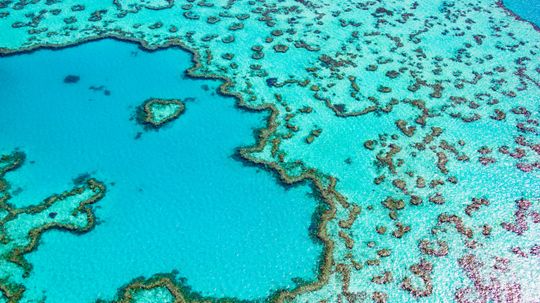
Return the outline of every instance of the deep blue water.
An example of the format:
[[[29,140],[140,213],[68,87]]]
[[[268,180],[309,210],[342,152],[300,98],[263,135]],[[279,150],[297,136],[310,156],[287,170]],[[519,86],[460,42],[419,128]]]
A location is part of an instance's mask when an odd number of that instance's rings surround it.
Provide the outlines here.
[[[503,0],[504,5],[511,10],[517,15],[539,26],[540,26],[540,0]]]
[[[183,79],[183,71],[191,65],[189,55],[176,48],[149,53],[141,51],[135,45],[112,40],[104,40],[62,50],[42,50],[29,54],[0,58],[0,99],[2,103],[0,114],[0,152],[7,152],[17,147],[27,153],[27,162],[21,169],[8,175],[16,195],[12,202],[18,205],[34,204],[53,193],[73,187],[72,179],[86,172],[108,184],[107,196],[97,204],[96,214],[102,222],[89,233],[79,236],[63,232],[46,232],[37,251],[27,257],[34,267],[27,284],[29,293],[33,298],[45,293],[49,302],[90,302],[98,298],[111,298],[119,287],[138,276],[178,270],[194,289],[208,295],[253,298],[264,296],[277,287],[292,286],[291,277],[313,279],[321,247],[310,240],[308,229],[316,201],[310,195],[311,189],[306,185],[286,189],[269,173],[232,159],[236,147],[254,143],[253,129],[264,126],[266,115],[244,112],[234,106],[234,100],[213,94],[218,83],[204,80]],[[186,111],[179,119],[158,131],[145,132],[139,140],[134,138],[143,129],[131,119],[137,106],[149,97],[170,98],[195,98],[186,103]],[[77,83],[67,84],[62,81],[69,73],[81,77]],[[102,90],[88,89],[104,85]],[[203,89],[201,85],[210,85],[210,90]]]

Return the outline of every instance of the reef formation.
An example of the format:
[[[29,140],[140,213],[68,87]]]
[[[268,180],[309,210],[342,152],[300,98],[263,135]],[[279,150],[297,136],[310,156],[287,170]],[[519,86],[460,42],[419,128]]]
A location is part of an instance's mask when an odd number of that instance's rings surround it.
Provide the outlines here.
[[[236,97],[241,108],[272,111],[267,128],[260,132],[257,146],[240,151],[245,159],[275,171],[284,183],[311,180],[329,206],[321,214],[317,232],[325,247],[318,280],[304,284],[291,291],[279,291],[267,300],[279,302],[474,302],[539,302],[540,244],[540,139],[540,34],[537,27],[518,19],[495,0],[435,1],[237,1],[134,1],[116,0],[111,3],[66,1],[0,2],[0,54],[8,55],[45,47],[64,47],[102,38],[136,41],[148,50],[177,46],[193,53],[194,66],[187,72],[190,76],[224,80],[219,92]],[[118,301],[149,302],[159,294],[171,302],[207,300],[183,294],[181,285],[168,276],[157,276],[148,280],[136,280],[119,293]]]
[[[0,256],[0,290],[2,302],[18,302],[22,300],[25,289],[24,280],[31,273],[32,265],[25,259],[25,255],[37,248],[41,235],[48,230],[59,229],[81,234],[90,231],[95,225],[96,220],[90,205],[101,199],[105,193],[105,186],[97,180],[89,178],[81,181],[81,185],[60,194],[52,195],[40,203],[30,207],[18,208],[9,203],[11,196],[9,192],[10,186],[4,177],[7,172],[17,169],[23,164],[25,157],[24,153],[16,151],[10,154],[0,156]]]
[[[138,111],[137,117],[137,121],[142,125],[151,127],[157,129],[161,127],[165,124],[174,120],[180,116],[185,109],[185,105],[182,101],[175,99],[160,99],[152,98],[147,100],[146,100]]]

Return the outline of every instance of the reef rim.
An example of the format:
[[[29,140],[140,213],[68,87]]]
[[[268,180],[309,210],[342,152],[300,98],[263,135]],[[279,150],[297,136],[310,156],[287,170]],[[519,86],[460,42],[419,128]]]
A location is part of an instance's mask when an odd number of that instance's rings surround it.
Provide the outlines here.
[[[320,239],[323,246],[323,251],[319,259],[318,274],[316,279],[297,286],[292,289],[278,289],[265,298],[253,300],[258,301],[281,303],[291,300],[303,293],[320,289],[327,283],[330,277],[333,261],[334,242],[327,233],[326,224],[335,217],[336,209],[334,200],[342,201],[346,199],[334,189],[338,180],[331,176],[324,175],[311,168],[304,168],[303,173],[298,176],[291,176],[287,173],[285,168],[274,162],[257,159],[250,154],[261,151],[277,128],[276,120],[279,114],[277,107],[270,103],[254,106],[247,104],[240,93],[230,91],[229,87],[233,85],[233,81],[227,77],[210,73],[198,73],[197,70],[202,67],[199,51],[188,46],[178,38],[168,39],[165,43],[157,45],[151,45],[146,40],[133,37],[124,31],[113,30],[113,32],[105,33],[72,41],[68,43],[45,43],[16,49],[0,48],[0,57],[29,53],[44,49],[55,50],[75,47],[89,42],[108,39],[137,44],[141,50],[150,52],[173,47],[178,48],[191,54],[192,66],[185,71],[186,76],[198,79],[218,80],[222,82],[218,89],[219,94],[226,97],[232,97],[236,99],[235,105],[240,109],[257,112],[270,111],[266,125],[257,130],[256,142],[253,146],[238,147],[239,158],[249,164],[255,164],[276,175],[280,183],[285,186],[309,182],[322,202],[326,203],[329,207],[320,215],[316,236]],[[177,302],[247,302],[237,298],[222,298],[203,297],[196,293],[186,294],[181,291],[187,287],[175,281],[170,274],[157,274],[146,281],[152,281],[151,285],[161,286],[166,285],[175,287],[177,291],[171,292]],[[129,290],[140,290],[152,288],[146,283],[141,283],[141,278],[136,278],[118,290],[118,297],[114,300],[118,302],[129,302]]]

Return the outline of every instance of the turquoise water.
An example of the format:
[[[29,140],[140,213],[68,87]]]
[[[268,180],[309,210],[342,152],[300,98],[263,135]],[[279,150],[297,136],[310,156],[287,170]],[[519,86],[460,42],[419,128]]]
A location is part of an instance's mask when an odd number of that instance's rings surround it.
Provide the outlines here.
[[[530,21],[540,27],[540,1],[536,0],[531,1],[523,0],[504,0],[503,2],[506,7],[524,19]]]
[[[250,155],[257,161],[266,161],[292,177],[310,169],[324,185],[334,176],[336,192],[326,190],[330,211],[336,215],[323,226],[327,234],[329,275],[321,275],[321,288],[304,292],[290,300],[295,303],[364,301],[385,302],[468,302],[480,298],[487,302],[519,297],[523,302],[539,302],[540,244],[540,107],[540,31],[501,9],[495,0],[455,1],[439,0],[323,1],[268,0],[262,1],[190,1],[137,0],[99,1],[58,0],[52,1],[0,2],[0,53],[19,52],[44,45],[69,46],[83,40],[111,36],[135,39],[152,47],[181,43],[200,53],[200,73],[229,78],[235,85],[228,88],[254,107],[269,103],[276,108],[276,126],[263,150]],[[177,236],[167,243],[135,235],[149,219],[134,214],[149,211],[166,227],[147,227],[165,234],[177,227],[164,218],[176,211],[188,235],[197,235],[200,224],[191,223],[206,203],[171,209],[159,204],[179,197],[192,188],[160,182],[152,194],[146,181],[191,169],[193,181],[203,169],[169,163],[175,150],[162,149],[159,140],[177,140],[167,146],[193,141],[205,145],[224,146],[223,161],[238,169],[274,181],[273,177],[229,159],[235,147],[253,142],[250,127],[263,124],[264,115],[243,114],[221,97],[212,102],[211,91],[171,85],[167,74],[181,76],[177,61],[142,63],[127,50],[123,58],[125,65],[113,64],[101,50],[79,58],[106,58],[93,70],[114,71],[116,78],[107,80],[103,71],[92,77],[62,62],[51,68],[47,58],[31,66],[51,83],[30,96],[28,85],[10,89],[17,99],[38,102],[41,95],[67,90],[63,102],[55,99],[44,104],[70,103],[84,95],[86,111],[74,116],[73,109],[60,110],[54,120],[31,124],[20,120],[21,112],[49,112],[46,107],[5,109],[12,137],[42,132],[42,147],[7,140],[6,149],[19,146],[28,153],[30,162],[17,173],[9,175],[18,206],[72,186],[71,179],[86,171],[105,181],[111,189],[97,211],[103,223],[92,232],[81,237],[65,234],[45,235],[43,246],[29,260],[38,263],[28,282],[33,297],[58,282],[44,274],[71,267],[83,272],[102,265],[89,256],[84,269],[77,254],[71,253],[87,235],[95,245],[81,246],[86,251],[101,249],[118,260],[100,281],[90,298],[110,296],[113,289],[138,275],[176,269],[204,294],[241,294],[245,298],[261,296],[276,285],[289,285],[290,278],[312,269],[314,260],[297,270],[291,264],[313,244],[307,240],[308,214],[316,202],[308,199],[301,208],[280,208],[291,228],[276,220],[239,239],[265,250],[245,249],[246,244],[227,240],[230,246],[239,247],[238,259],[216,261],[215,241]],[[148,98],[183,98],[191,96],[198,100],[186,102],[186,113],[159,131],[142,134],[141,139],[134,140],[142,128],[129,120],[138,105]],[[117,253],[109,252],[118,244],[92,238],[118,226],[118,238],[158,245],[154,250],[136,247],[150,256],[138,263],[117,255],[132,251],[128,244]],[[79,146],[79,151],[54,157],[55,149],[66,149],[49,129],[55,124],[73,133],[68,147]],[[136,165],[151,157],[130,156],[146,145],[163,167],[155,170]],[[270,211],[258,208],[285,201],[278,186],[268,203],[247,207],[251,213],[270,215]],[[277,228],[299,236],[268,244],[266,229]],[[163,287],[139,293],[134,301],[147,303],[153,295],[168,297]],[[115,163],[103,163],[100,155],[86,156],[88,141],[109,158],[116,154]],[[115,142],[103,144],[93,125],[109,125],[102,136],[115,136]],[[141,200],[122,201],[122,187],[140,192]],[[75,255],[72,262],[43,255],[46,250]],[[519,2],[524,12],[514,11],[528,20],[535,2]],[[222,230],[237,230],[236,226],[252,226],[247,219],[221,225]],[[79,83],[66,85],[61,82],[67,74],[81,77]],[[248,266],[262,270],[260,274],[229,270]],[[120,182],[144,173],[144,179],[126,185]],[[259,257],[271,252],[279,254],[266,263]],[[255,189],[227,176],[231,185]],[[89,93],[89,85],[107,85],[100,91]],[[110,170],[131,159],[117,175]],[[93,159],[85,166],[78,163],[79,157]],[[239,252],[260,256],[253,262]],[[223,248],[220,256],[236,255]],[[60,65],[62,72],[57,75],[49,74]],[[82,282],[68,288],[91,287]],[[350,203],[335,201],[340,194]],[[131,225],[112,223],[130,219]],[[437,253],[425,246],[441,247]],[[289,252],[291,245],[303,253]],[[202,182],[215,179],[205,174]],[[84,280],[68,277],[69,283]],[[86,112],[99,113],[99,120]],[[182,144],[197,152],[193,144]],[[279,249],[266,250],[263,244]],[[230,105],[230,111],[218,109]],[[38,169],[46,161],[48,168]],[[74,295],[62,301],[74,301]]]
[[[27,257],[34,267],[26,284],[28,288],[27,298],[47,297],[47,302],[90,302],[98,298],[111,299],[118,288],[137,276],[177,270],[195,290],[211,296],[235,296],[245,299],[262,297],[279,287],[293,287],[292,278],[314,279],[321,246],[313,243],[307,232],[316,202],[311,196],[311,189],[304,185],[288,188],[279,185],[271,174],[233,159],[235,148],[255,143],[253,130],[265,124],[266,114],[248,113],[235,108],[233,99],[215,95],[218,82],[185,79],[182,72],[191,65],[189,54],[177,49],[171,49],[149,53],[139,50],[136,45],[110,40],[103,40],[57,51],[42,50],[29,54],[0,58],[0,83],[10,83],[0,90],[2,109],[0,113],[0,150],[2,154],[18,147],[27,154],[26,165],[6,177],[12,183],[13,203],[18,206],[34,205],[51,194],[73,187],[73,178],[86,173],[106,183],[108,188],[105,198],[98,202],[96,213],[100,223],[91,232],[81,236],[55,231],[45,233],[38,249]],[[186,101],[186,111],[177,120],[157,131],[146,131],[132,119],[137,106],[150,97],[163,98],[180,98]],[[80,76],[79,82],[66,84],[63,79],[68,75]]]

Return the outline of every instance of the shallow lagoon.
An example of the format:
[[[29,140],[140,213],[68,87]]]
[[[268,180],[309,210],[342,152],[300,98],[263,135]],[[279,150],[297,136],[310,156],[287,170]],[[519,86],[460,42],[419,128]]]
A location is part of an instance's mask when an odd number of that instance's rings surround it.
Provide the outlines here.
[[[38,250],[27,257],[35,267],[28,281],[27,298],[38,298],[45,294],[49,302],[90,302],[98,298],[111,299],[119,287],[138,276],[177,270],[196,291],[215,296],[237,296],[246,300],[261,297],[280,287],[294,286],[291,277],[314,279],[321,248],[310,239],[308,229],[316,201],[310,195],[311,189],[304,185],[286,189],[277,183],[274,176],[255,167],[246,166],[232,158],[237,147],[254,143],[253,129],[265,125],[266,114],[246,113],[234,107],[234,100],[213,94],[219,82],[183,79],[183,71],[191,65],[189,55],[177,48],[150,53],[139,50],[135,45],[112,40],[104,40],[58,51],[46,50],[0,59],[0,83],[7,83],[0,92],[3,106],[0,116],[0,151],[6,152],[18,147],[27,153],[27,162],[21,169],[6,176],[12,184],[13,203],[19,206],[37,203],[49,195],[72,187],[74,178],[86,173],[108,183],[108,192],[95,211],[101,223],[90,233],[79,236],[63,232],[49,232],[44,235]],[[137,107],[150,97],[188,99],[185,112],[177,120],[157,131],[145,132],[136,140],[143,128],[132,119]],[[76,83],[64,83],[64,78],[69,74],[81,77]]]

